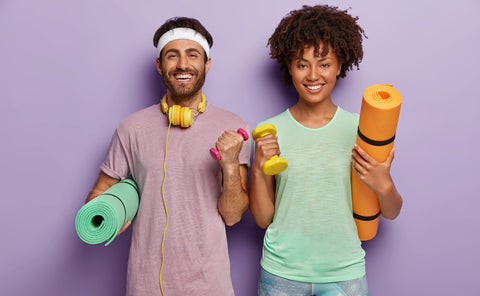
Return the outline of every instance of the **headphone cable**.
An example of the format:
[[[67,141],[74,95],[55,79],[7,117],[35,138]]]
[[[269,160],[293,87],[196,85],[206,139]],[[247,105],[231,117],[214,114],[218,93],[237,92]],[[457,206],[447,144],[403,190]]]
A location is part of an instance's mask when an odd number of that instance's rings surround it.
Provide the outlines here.
[[[165,227],[162,238],[161,250],[162,256],[161,266],[160,270],[159,279],[161,294],[164,296],[165,294],[163,290],[162,281],[162,272],[164,264],[164,247],[166,232],[169,220],[169,216],[167,208],[166,200],[165,196],[164,191],[166,176],[166,166],[167,154],[168,146],[169,134],[171,125],[171,121],[168,127],[166,141],[165,149],[165,153],[163,167],[164,176],[162,184],[162,197],[166,215],[166,222]]]

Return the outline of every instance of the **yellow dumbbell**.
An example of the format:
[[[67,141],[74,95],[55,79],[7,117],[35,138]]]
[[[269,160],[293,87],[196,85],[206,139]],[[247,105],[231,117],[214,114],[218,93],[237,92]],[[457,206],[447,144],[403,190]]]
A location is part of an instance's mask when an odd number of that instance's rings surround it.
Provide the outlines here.
[[[264,163],[262,168],[264,173],[268,175],[274,175],[278,174],[284,170],[288,167],[288,163],[286,159],[277,155],[274,155],[268,160]],[[265,124],[255,128],[252,132],[252,136],[254,140],[262,137],[268,134],[276,135],[276,129],[274,125],[270,124]]]

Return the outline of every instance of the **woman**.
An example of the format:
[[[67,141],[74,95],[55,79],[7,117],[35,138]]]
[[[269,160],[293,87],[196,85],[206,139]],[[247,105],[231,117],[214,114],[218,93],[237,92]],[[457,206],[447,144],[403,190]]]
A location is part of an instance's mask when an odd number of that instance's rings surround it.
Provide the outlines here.
[[[319,5],[292,11],[282,20],[269,40],[270,56],[278,62],[287,84],[294,86],[299,95],[297,103],[282,113],[261,123],[269,123],[275,125],[278,131],[276,136],[270,134],[256,140],[251,176],[250,209],[257,224],[266,230],[264,241],[258,295],[368,295],[365,267],[365,253],[361,247],[352,213],[350,174],[352,165],[363,182],[378,194],[382,216],[392,220],[399,214],[402,204],[402,198],[396,189],[390,174],[390,166],[393,159],[393,149],[384,163],[378,163],[355,143],[359,115],[344,110],[333,103],[331,95],[337,80],[346,76],[346,72],[359,64],[363,57],[362,40],[365,32],[357,23],[358,19],[335,7]],[[280,152],[289,162],[288,169],[275,176],[265,175],[262,170],[264,162]]]

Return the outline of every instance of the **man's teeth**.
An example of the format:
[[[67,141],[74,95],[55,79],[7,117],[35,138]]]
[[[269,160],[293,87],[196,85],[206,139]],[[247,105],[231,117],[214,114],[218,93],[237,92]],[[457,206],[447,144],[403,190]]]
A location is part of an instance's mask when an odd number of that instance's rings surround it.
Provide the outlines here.
[[[316,90],[321,88],[323,86],[321,85],[308,85],[307,88],[311,90]]]
[[[180,75],[176,75],[175,78],[178,79],[188,79],[192,78],[192,75],[188,74],[178,74]]]

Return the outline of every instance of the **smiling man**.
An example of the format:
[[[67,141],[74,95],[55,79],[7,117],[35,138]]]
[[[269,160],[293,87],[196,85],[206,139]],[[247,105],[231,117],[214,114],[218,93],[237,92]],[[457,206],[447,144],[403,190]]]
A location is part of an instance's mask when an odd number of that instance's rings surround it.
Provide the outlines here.
[[[87,198],[87,203],[123,178],[132,177],[138,185],[141,198],[138,212],[133,222],[126,222],[120,233],[132,224],[132,239],[128,264],[127,295],[136,296],[169,295],[234,295],[230,275],[230,266],[226,239],[225,224],[232,225],[238,222],[248,207],[247,174],[250,157],[251,140],[244,143],[244,138],[235,131],[240,127],[248,132],[248,126],[244,120],[232,113],[207,103],[202,87],[211,64],[209,50],[213,43],[211,35],[196,19],[181,17],[170,19],[157,30],[154,36],[154,44],[158,51],[156,66],[167,89],[160,103],[138,111],[121,122],[114,133],[96,185]],[[209,149],[216,146],[222,158],[218,161],[210,156]]]

